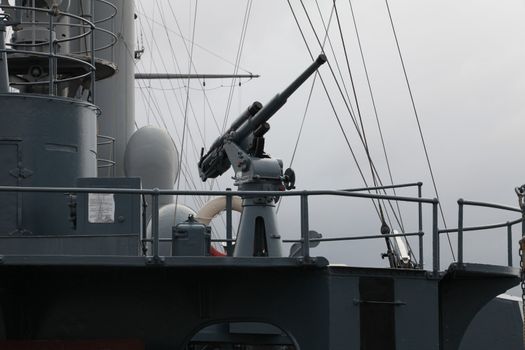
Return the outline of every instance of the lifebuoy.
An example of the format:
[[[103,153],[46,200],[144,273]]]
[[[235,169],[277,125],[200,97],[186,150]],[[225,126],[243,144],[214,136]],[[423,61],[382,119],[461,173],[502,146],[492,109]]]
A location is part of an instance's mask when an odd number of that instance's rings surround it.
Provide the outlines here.
[[[221,196],[212,199],[204,204],[199,210],[195,218],[197,221],[203,224],[209,225],[212,219],[226,209],[226,196]],[[210,254],[213,256],[225,256],[227,255],[222,246],[217,244],[212,244],[210,248]],[[242,205],[242,199],[238,196],[232,196],[232,210],[242,213],[243,208]]]

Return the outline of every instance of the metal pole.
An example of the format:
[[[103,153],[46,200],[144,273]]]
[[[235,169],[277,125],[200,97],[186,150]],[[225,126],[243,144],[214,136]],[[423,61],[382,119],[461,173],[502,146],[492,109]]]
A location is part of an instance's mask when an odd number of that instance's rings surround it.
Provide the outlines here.
[[[419,182],[417,183],[413,183],[397,184],[393,185],[377,186],[369,187],[355,188],[343,189],[342,191],[352,192],[361,191],[384,190],[382,189],[394,189],[398,188],[413,187],[423,185],[421,184],[423,183]]]
[[[459,199],[458,202],[459,209],[458,214],[458,263],[461,264],[463,263],[463,210],[464,204],[463,199]]]
[[[152,195],[152,231],[153,245],[152,250],[154,258],[157,259],[159,256],[159,197],[158,193],[159,189],[155,187],[154,191],[155,191]]]
[[[227,242],[226,251],[228,256],[232,256],[233,252],[233,248],[232,241],[233,237],[232,230],[232,195],[227,193],[226,198],[226,236]],[[226,191],[231,191],[231,188],[227,188]]]
[[[251,79],[260,77],[260,75],[248,74],[188,74],[166,73],[135,73],[134,78],[137,80],[143,80],[141,79],[150,80],[159,80],[166,79],[164,80],[177,79],[216,79],[239,78],[247,78]]]
[[[508,262],[508,266],[513,266],[513,262],[512,253],[513,249],[512,244],[512,226],[509,221],[507,224],[507,246]]]
[[[423,234],[423,222],[422,207],[422,203],[418,201],[418,229],[420,234],[418,238],[419,242],[419,260],[420,268],[423,269],[424,267]],[[422,182],[418,182],[420,183],[417,183],[418,189],[418,198],[422,198]]]
[[[301,212],[301,226],[302,248],[302,254],[304,259],[307,260],[310,258],[309,245],[309,238],[308,234],[309,230],[308,203],[308,196],[305,194],[301,194],[300,210]]]
[[[0,54],[0,93],[9,93],[9,73],[7,59],[7,53],[4,51],[6,50],[5,39],[6,32],[4,24],[0,24],[0,50],[3,50]]]
[[[419,267],[420,269],[424,269],[424,252],[423,241],[423,237],[424,233],[421,231],[420,230],[418,239],[419,243]]]
[[[91,23],[92,21],[93,25],[91,28],[91,66],[96,67],[95,56],[95,1],[93,0],[91,2]],[[96,68],[91,68],[91,72],[90,76],[91,80],[91,89],[90,93],[91,97],[91,103],[95,104],[95,86],[96,72]]]
[[[141,195],[142,203],[142,243],[143,255],[147,255],[147,246],[146,242],[147,236],[147,206],[148,206],[145,195]]]
[[[433,209],[432,218],[433,216],[433,271],[434,275],[438,274],[440,267],[440,249],[439,244],[438,219],[438,205],[439,201],[435,198],[432,205]]]
[[[522,214],[522,237],[525,237],[525,210]]]
[[[53,33],[53,16],[52,12],[49,12],[49,61],[48,65],[49,87],[49,95],[52,96],[54,95],[54,66]]]

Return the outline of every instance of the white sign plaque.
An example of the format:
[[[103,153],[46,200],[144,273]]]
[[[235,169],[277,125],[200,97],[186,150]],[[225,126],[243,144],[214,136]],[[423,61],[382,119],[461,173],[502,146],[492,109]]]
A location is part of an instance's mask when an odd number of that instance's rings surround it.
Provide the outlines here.
[[[113,194],[105,194],[89,193],[88,198],[88,222],[96,224],[101,223],[114,223],[115,213],[115,203]]]

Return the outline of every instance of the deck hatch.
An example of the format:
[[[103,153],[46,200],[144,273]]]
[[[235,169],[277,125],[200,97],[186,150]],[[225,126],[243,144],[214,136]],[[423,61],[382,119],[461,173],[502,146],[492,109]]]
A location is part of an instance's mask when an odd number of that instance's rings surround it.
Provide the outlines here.
[[[362,277],[359,279],[360,307],[360,330],[361,350],[373,350],[396,349],[395,332],[395,311],[396,305],[395,301],[394,282],[393,278],[371,277]]]
[[[18,145],[15,143],[4,143],[0,142],[0,162],[1,166],[0,173],[0,186],[17,186],[19,179],[15,176],[19,169],[19,164]],[[5,235],[13,232],[17,230],[19,217],[18,212],[18,200],[19,194],[11,192],[0,192],[0,235]]]

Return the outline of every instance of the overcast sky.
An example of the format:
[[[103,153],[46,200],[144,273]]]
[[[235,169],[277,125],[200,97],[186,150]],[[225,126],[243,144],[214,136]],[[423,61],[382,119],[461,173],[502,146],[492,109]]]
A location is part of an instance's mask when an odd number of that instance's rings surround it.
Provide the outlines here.
[[[525,182],[523,149],[525,78],[525,2],[521,0],[490,1],[486,0],[438,1],[391,0],[389,4],[446,218],[449,228],[457,225],[457,198],[482,200],[516,206],[514,187]],[[233,73],[248,2],[244,0],[149,0],[137,2],[137,41],[147,49],[137,65],[140,72],[159,72],[188,73],[192,35],[194,39],[192,73]],[[352,0],[354,11],[394,180],[398,183],[423,181],[425,197],[435,196],[384,0]],[[251,72],[262,76],[249,81],[245,79],[233,91],[229,122],[256,99],[264,103],[285,87],[310,64],[311,60],[286,0],[253,0],[241,55],[239,73]],[[298,189],[338,189],[364,186],[321,85],[317,79],[294,162]],[[198,185],[196,161],[201,146],[208,145],[219,135],[213,116],[221,128],[226,114],[231,79],[207,80],[204,93],[198,81],[190,81],[188,125],[194,141],[184,145],[186,159]],[[311,199],[311,227],[328,237],[379,233],[379,220],[370,201],[327,198]],[[337,1],[337,8],[371,154],[383,181],[390,183],[351,16],[348,1]],[[170,82],[143,82],[137,90],[137,120],[139,125],[154,124],[159,113],[148,108],[147,99],[155,100],[174,135],[183,131],[187,80]],[[310,79],[271,121],[272,128],[267,137],[267,152],[289,165],[312,83]],[[314,250],[317,254],[328,256],[332,262],[360,265],[385,266],[378,255],[385,250],[383,241],[368,242],[328,243]],[[506,262],[504,229],[486,234],[467,233],[465,260],[502,264]],[[327,65],[319,69],[368,182],[372,182],[364,151]],[[336,20],[334,16],[328,33],[336,54],[326,45],[325,50],[334,71],[338,60],[348,89],[350,82]],[[299,233],[298,202],[286,200],[279,212],[280,227],[285,238],[297,237]],[[504,213],[466,208],[466,224],[481,224],[504,221],[515,217]],[[290,0],[315,56],[321,52],[299,1]],[[402,206],[402,215],[407,231],[417,231],[416,206]],[[315,1],[304,0],[321,41],[325,33]],[[318,0],[323,19],[327,24],[332,8],[332,1]],[[430,207],[425,214],[426,252],[430,254]],[[452,260],[444,237],[442,243],[443,268]],[[220,189],[233,186],[230,171],[218,181]],[[416,195],[415,189],[397,192],[404,195]],[[518,232],[513,245],[517,248]]]

